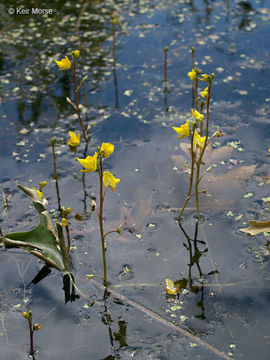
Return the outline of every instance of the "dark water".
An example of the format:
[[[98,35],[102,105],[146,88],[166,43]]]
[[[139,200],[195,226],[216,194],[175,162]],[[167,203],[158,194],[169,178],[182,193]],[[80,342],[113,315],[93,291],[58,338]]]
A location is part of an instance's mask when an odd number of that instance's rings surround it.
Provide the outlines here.
[[[219,359],[220,355],[171,329],[168,324],[155,321],[151,315],[112,295],[104,301],[102,289],[88,281],[85,274],[101,274],[102,268],[97,217],[89,212],[90,198],[98,196],[98,177],[91,172],[83,178],[76,157],[83,157],[85,144],[83,140],[74,155],[67,147],[68,130],[79,131],[79,125],[70,105],[64,100],[67,96],[73,99],[73,85],[71,72],[60,72],[54,61],[79,48],[78,73],[82,77],[88,75],[86,87],[89,106],[84,117],[85,123],[94,122],[87,154],[92,154],[103,141],[115,143],[115,152],[104,164],[121,181],[115,192],[107,192],[104,215],[106,231],[125,223],[129,229],[120,237],[114,234],[107,238],[107,254],[109,281],[116,291],[182,328],[235,359],[269,359],[270,347],[269,323],[270,307],[269,236],[265,234],[250,237],[238,231],[251,219],[269,219],[269,205],[261,199],[269,197],[269,165],[268,150],[270,137],[269,52],[270,9],[267,1],[172,1],[165,1],[50,1],[29,1],[26,6],[53,9],[50,16],[9,14],[8,9],[18,7],[22,2],[1,1],[0,40],[1,141],[0,145],[1,185],[5,196],[11,195],[7,210],[2,197],[0,224],[3,233],[34,228],[37,222],[33,208],[15,184],[38,187],[38,182],[47,180],[48,184],[44,191],[52,218],[59,218],[50,142],[51,137],[57,137],[56,151],[61,205],[71,207],[72,263],[76,285],[87,296],[65,303],[62,274],[55,271],[36,285],[27,286],[42,267],[42,263],[19,250],[0,251],[0,323],[1,359],[27,359],[29,349],[27,324],[21,315],[22,311],[32,309],[35,321],[44,327],[34,335],[39,360],[56,359]],[[215,72],[211,113],[211,132],[218,128],[227,134],[215,142],[211,160],[216,165],[201,186],[208,189],[208,195],[201,195],[201,211],[203,219],[198,228],[198,241],[194,242],[196,212],[193,200],[184,214],[184,234],[176,223],[177,210],[183,202],[188,186],[187,175],[182,172],[186,156],[171,128],[184,122],[192,107],[191,86],[187,73],[192,67],[191,46],[196,48],[196,60],[205,73]],[[175,300],[167,298],[164,291],[165,277],[174,280],[186,279],[186,290]],[[113,71],[111,14],[117,15],[121,25],[116,25],[116,72]],[[164,93],[163,47],[168,45],[168,92]]]

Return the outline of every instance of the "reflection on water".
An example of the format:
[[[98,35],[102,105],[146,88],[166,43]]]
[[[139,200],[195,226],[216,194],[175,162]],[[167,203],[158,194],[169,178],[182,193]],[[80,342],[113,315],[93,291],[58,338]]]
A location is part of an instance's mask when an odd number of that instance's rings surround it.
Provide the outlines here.
[[[196,305],[202,312],[198,315],[194,315],[196,318],[205,319],[204,292],[205,288],[204,283],[208,278],[208,276],[218,273],[219,272],[215,270],[205,273],[201,270],[200,260],[203,255],[208,252],[207,244],[203,241],[198,239],[199,222],[196,220],[195,226],[194,233],[192,237],[187,234],[182,224],[179,222],[179,226],[184,235],[186,239],[187,243],[182,243],[188,252],[189,256],[188,271],[188,277],[186,280],[185,278],[175,282],[176,283],[180,283],[180,288],[187,288],[199,298]],[[193,269],[197,270],[197,274],[193,274],[192,271]],[[194,285],[194,279],[196,279],[196,285]],[[199,247],[204,247],[200,249]]]
[[[149,322],[141,312],[112,300],[112,295],[103,300],[102,292],[86,283],[85,274],[101,272],[95,218],[88,207],[97,194],[95,180],[79,172],[75,159],[87,156],[102,141],[114,142],[119,150],[118,155],[107,163],[110,170],[119,169],[121,184],[115,200],[109,199],[104,221],[118,224],[137,207],[139,212],[127,224],[132,231],[108,242],[108,258],[112,284],[133,281],[158,285],[169,273],[179,279],[180,289],[188,289],[193,296],[184,301],[183,315],[189,317],[189,323],[181,324],[194,333],[201,334],[225,353],[234,352],[235,357],[269,359],[268,341],[269,256],[265,251],[265,237],[248,238],[236,232],[249,215],[256,217],[264,205],[261,199],[268,196],[267,183],[263,182],[262,175],[269,175],[267,152],[269,127],[267,123],[269,79],[269,10],[265,1],[212,1],[202,0],[180,1],[47,1],[46,6],[54,9],[53,17],[8,15],[5,7],[20,6],[22,1],[6,1],[0,8],[1,35],[0,68],[1,109],[0,120],[2,135],[0,146],[3,193],[12,195],[7,204],[3,195],[0,223],[4,233],[15,231],[22,226],[32,227],[32,208],[24,208],[24,198],[16,190],[14,178],[33,186],[46,179],[49,183],[47,192],[51,213],[57,218],[62,205],[72,206],[75,216],[70,219],[73,249],[71,253],[77,286],[96,300],[94,305],[79,295],[70,278],[53,272],[46,278],[47,268],[33,279],[40,264],[22,253],[1,251],[0,340],[5,358],[21,359],[28,340],[20,320],[23,308],[33,307],[44,325],[37,338],[40,360],[75,358],[107,359],[136,358],[174,359],[213,358],[199,346],[193,348],[187,340]],[[186,185],[181,163],[182,150],[172,134],[171,127],[181,122],[192,106],[190,83],[186,76],[192,65],[190,50],[194,46],[206,72],[216,72],[216,82],[213,109],[213,124],[228,133],[215,148],[224,156],[214,158],[215,167],[204,185],[209,191],[202,206],[206,222],[190,225],[188,216],[180,232],[185,250],[179,248],[172,212],[156,213],[152,209],[161,204],[169,208],[177,207],[181,202]],[[74,50],[79,48],[78,74],[89,77],[85,82],[88,106],[84,118],[85,124],[96,123],[91,129],[91,139],[73,154],[66,149],[68,130],[78,130],[78,122],[65,98],[73,98],[72,76],[57,69],[54,61]],[[164,313],[165,296],[163,286],[120,289],[127,295],[157,313]],[[56,154],[59,180],[52,180],[53,166],[50,142],[51,137],[57,137]],[[164,46],[168,46],[167,80],[164,84]],[[124,264],[132,268],[132,277],[121,276]],[[219,284],[213,281],[212,275],[217,273],[213,263],[219,268]],[[27,270],[18,276],[17,263]],[[206,232],[207,242],[200,239],[201,229]],[[174,154],[180,155],[178,163],[172,161]],[[30,6],[39,6],[41,1],[32,1]],[[120,22],[112,24],[112,16]],[[145,224],[157,224],[151,229]],[[31,281],[36,286],[25,287]],[[243,197],[252,192],[252,198]],[[81,91],[81,104],[85,99]],[[209,297],[209,287],[213,296]]]

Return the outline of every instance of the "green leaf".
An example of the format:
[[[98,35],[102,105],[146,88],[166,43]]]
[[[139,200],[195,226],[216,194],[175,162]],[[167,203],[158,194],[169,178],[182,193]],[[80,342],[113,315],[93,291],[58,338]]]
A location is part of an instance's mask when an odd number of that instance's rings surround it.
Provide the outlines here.
[[[17,232],[6,234],[1,237],[1,242],[8,248],[20,247],[22,249],[38,257],[50,266],[62,271],[69,271],[69,260],[65,245],[64,237],[63,237],[61,224],[57,224],[58,234],[56,231],[48,212],[44,207],[36,191],[26,187],[18,185],[18,187],[22,190],[31,198],[36,209],[39,215],[39,223],[33,230],[26,232]]]

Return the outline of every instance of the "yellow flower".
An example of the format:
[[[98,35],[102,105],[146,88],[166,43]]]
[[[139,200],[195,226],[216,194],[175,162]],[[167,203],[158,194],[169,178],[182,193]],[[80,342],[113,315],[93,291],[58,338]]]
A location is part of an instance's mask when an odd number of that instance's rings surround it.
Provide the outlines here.
[[[207,86],[204,90],[204,91],[201,92],[201,96],[206,99],[208,96],[208,88]]]
[[[80,171],[85,173],[88,172],[92,172],[96,171],[97,167],[97,152],[94,152],[96,153],[92,156],[87,156],[85,159],[81,159],[77,158],[77,159],[86,169]]]
[[[105,158],[109,157],[114,151],[114,145],[109,143],[102,143],[101,147],[101,151],[103,152]]]
[[[36,187],[32,187],[32,189],[36,191],[38,195],[40,200],[42,199],[43,195],[43,193],[35,188]]]
[[[185,121],[187,122],[179,127],[173,127],[174,130],[180,135],[181,135],[181,136],[177,138],[181,139],[190,135],[189,122],[190,121]]]
[[[194,109],[191,110],[192,114],[197,121],[203,121],[204,117],[205,116],[197,111],[199,110],[192,110]]]
[[[120,179],[116,179],[109,171],[105,171],[103,177],[103,182],[105,187],[110,187],[112,191],[114,191],[117,184],[118,183],[120,182]]]
[[[180,288],[180,284],[175,285],[175,283],[171,280],[167,278],[166,280],[165,278],[166,285],[165,289],[166,293],[171,295],[175,295],[179,292]]]
[[[68,225],[67,219],[66,218],[62,218],[61,223],[61,224],[63,227],[67,227]]]
[[[79,50],[74,50],[76,51],[72,51],[72,55],[74,55],[74,57],[78,58],[80,54]]]
[[[188,72],[188,77],[189,75],[190,80],[195,80],[197,76],[197,74],[195,70],[196,69],[192,69],[192,71],[190,72]]]
[[[205,74],[200,75],[203,77],[198,79],[202,81],[204,82],[207,82],[208,80],[208,76],[209,75]]]
[[[64,58],[59,61],[55,60],[57,61],[55,61],[60,70],[66,70],[70,68],[71,67],[71,63],[67,56],[64,57],[66,58]]]
[[[193,142],[193,147],[194,149],[196,145],[200,148],[202,149],[204,145],[205,139],[206,141],[206,136],[202,137],[196,132],[194,133]]]
[[[77,147],[80,143],[80,135],[78,132],[77,136],[74,132],[70,131],[69,130],[70,141],[69,139],[68,145],[71,147]]]
[[[270,147],[268,150],[269,154],[270,152]]]

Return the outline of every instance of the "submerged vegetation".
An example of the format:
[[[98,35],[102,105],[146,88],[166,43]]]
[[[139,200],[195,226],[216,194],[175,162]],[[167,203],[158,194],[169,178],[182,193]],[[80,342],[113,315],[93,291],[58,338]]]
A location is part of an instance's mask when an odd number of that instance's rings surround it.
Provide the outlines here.
[[[30,53],[34,48],[27,44],[28,38],[38,34],[35,21],[30,20],[29,33],[5,36],[6,47],[20,45],[25,35],[24,55],[12,57],[13,65],[22,61],[28,91],[22,92],[18,101],[17,114],[21,127],[11,156],[22,165],[20,176],[1,179],[3,200],[0,240],[8,271],[17,269],[19,276],[13,295],[20,303],[4,298],[6,309],[17,311],[28,321],[30,345],[18,351],[25,351],[33,358],[58,357],[56,341],[45,354],[46,331],[40,331],[38,348],[34,342],[34,333],[42,327],[33,321],[32,311],[41,321],[43,328],[64,318],[65,340],[59,347],[75,346],[71,356],[113,359],[130,358],[174,358],[180,356],[209,358],[209,354],[221,359],[244,358],[248,352],[242,344],[238,330],[248,324],[245,314],[249,311],[246,290],[261,289],[267,293],[269,279],[263,264],[269,259],[270,249],[268,238],[270,230],[267,184],[269,179],[264,162],[245,150],[249,139],[240,133],[250,125],[241,118],[240,104],[227,99],[232,96],[244,97],[256,88],[255,81],[248,87],[242,75],[246,66],[255,66],[249,58],[241,57],[242,65],[235,70],[211,56],[208,44],[223,47],[223,34],[216,35],[213,30],[220,18],[216,15],[211,18],[210,5],[206,4],[205,27],[199,18],[202,5],[186,2],[175,4],[151,1],[144,4],[85,2],[63,4],[66,13],[53,33],[48,16],[43,18],[46,31],[42,36],[39,68]],[[160,30],[157,17],[165,12],[171,14],[165,22],[173,23],[179,37],[169,39],[166,30],[156,44],[156,35]],[[252,31],[253,8],[247,9],[241,4],[242,21],[238,28],[242,31]],[[184,23],[197,13],[201,31],[189,37]],[[244,274],[253,256],[262,275],[257,280]],[[9,343],[6,317],[0,313],[1,338]],[[66,308],[56,300],[59,290],[64,292]],[[146,323],[148,319],[155,320],[161,325],[162,331]],[[12,66],[0,58],[0,72]],[[228,0],[222,9],[227,15],[223,28],[230,14]],[[71,25],[73,30],[64,39],[62,30]],[[30,154],[33,148],[40,153],[36,162]],[[38,269],[38,273],[30,282],[26,275]],[[236,54],[234,43],[224,53]],[[123,51],[128,40],[133,44],[127,53]],[[257,112],[263,118],[268,111],[266,107]],[[260,191],[265,191],[263,198],[254,202]],[[256,16],[267,16],[267,12],[259,9]],[[254,105],[246,102],[245,115]],[[148,55],[154,49],[158,49],[158,57]],[[20,90],[7,90],[16,98]],[[66,331],[72,331],[75,339],[68,339]],[[174,341],[178,333],[187,340]],[[245,218],[254,218],[247,229]],[[254,243],[246,235],[259,236]],[[105,352],[93,352],[101,344]],[[236,78],[237,90],[229,85]],[[257,124],[251,141],[256,142]],[[93,328],[98,331],[92,337],[89,333]],[[73,14],[75,8],[79,10],[77,18]],[[13,120],[2,117],[13,126]],[[13,75],[1,80],[11,81]],[[8,86],[8,82],[1,81],[2,86]],[[172,13],[170,6],[179,9]],[[58,119],[52,120],[55,110]],[[145,21],[137,23],[139,16]],[[50,316],[56,312],[57,320]],[[26,257],[17,248],[27,253]],[[148,43],[143,41],[149,35]]]

